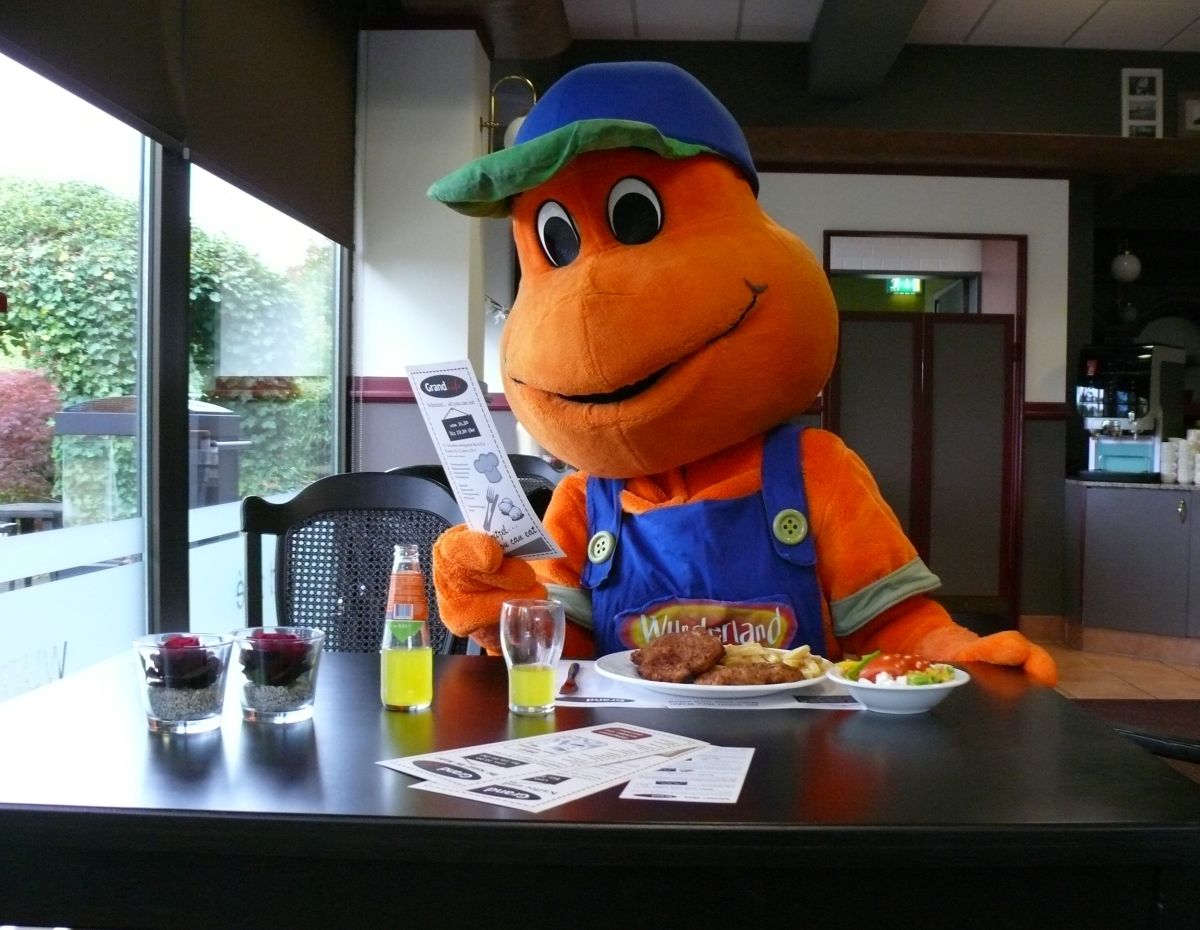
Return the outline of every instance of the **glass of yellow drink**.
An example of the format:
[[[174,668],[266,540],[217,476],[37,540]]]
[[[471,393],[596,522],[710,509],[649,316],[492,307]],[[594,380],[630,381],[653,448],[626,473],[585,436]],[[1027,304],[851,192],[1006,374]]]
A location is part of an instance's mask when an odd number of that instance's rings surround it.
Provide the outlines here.
[[[411,619],[411,609],[407,609],[403,618],[385,621],[380,657],[380,692],[382,704],[389,710],[415,712],[430,708],[433,698],[433,662],[427,621]]]
[[[501,608],[500,629],[501,646],[509,671],[509,710],[515,714],[540,715],[551,713],[554,707],[555,666],[561,656],[565,634],[565,617],[562,605],[552,600],[521,599],[506,601]]]
[[[381,651],[381,700],[384,706],[391,710],[414,711],[423,710],[431,705],[433,694],[433,667],[431,646],[409,649],[385,649]]]

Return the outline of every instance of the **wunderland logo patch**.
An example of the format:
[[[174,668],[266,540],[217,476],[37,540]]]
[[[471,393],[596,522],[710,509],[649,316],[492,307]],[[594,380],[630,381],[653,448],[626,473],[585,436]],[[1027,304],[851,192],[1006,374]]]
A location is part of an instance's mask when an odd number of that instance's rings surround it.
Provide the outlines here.
[[[771,601],[729,603],[697,599],[672,599],[648,605],[637,611],[628,611],[617,617],[617,632],[621,642],[631,649],[641,648],[661,635],[695,628],[708,630],[718,635],[723,644],[731,645],[757,642],[769,648],[786,648],[792,641],[798,629],[798,622],[790,604]]]

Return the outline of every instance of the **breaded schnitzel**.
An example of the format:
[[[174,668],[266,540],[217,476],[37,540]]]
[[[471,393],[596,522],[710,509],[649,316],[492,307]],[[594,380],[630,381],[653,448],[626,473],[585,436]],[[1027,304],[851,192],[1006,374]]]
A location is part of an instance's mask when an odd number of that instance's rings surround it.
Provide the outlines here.
[[[704,629],[690,629],[684,631],[665,634],[632,653],[631,660],[638,668],[639,674],[644,678],[657,681],[680,683],[688,682],[695,676],[713,667],[724,655],[724,649],[720,638]]]

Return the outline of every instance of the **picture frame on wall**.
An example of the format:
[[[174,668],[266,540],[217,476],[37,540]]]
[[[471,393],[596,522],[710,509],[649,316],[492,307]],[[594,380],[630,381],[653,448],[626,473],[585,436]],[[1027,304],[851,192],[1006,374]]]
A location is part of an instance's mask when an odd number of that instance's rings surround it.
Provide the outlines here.
[[[1182,138],[1188,137],[1200,138],[1200,90],[1192,90],[1179,92],[1179,115],[1178,136]]]
[[[1126,68],[1121,71],[1122,136],[1126,138],[1161,138],[1163,134],[1162,102],[1163,98],[1163,70],[1159,69]]]

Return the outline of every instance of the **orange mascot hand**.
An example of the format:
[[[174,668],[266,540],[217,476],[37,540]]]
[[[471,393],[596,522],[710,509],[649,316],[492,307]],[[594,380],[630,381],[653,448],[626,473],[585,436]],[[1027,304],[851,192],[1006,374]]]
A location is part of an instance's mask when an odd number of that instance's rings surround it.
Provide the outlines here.
[[[1019,666],[1036,682],[1052,687],[1057,683],[1056,665],[1049,653],[1013,629],[982,637],[954,622],[942,607],[919,595],[908,599],[882,613],[864,628],[844,640],[842,646],[847,653],[863,655],[874,650],[919,655],[931,661],[950,663],[980,661],[998,665]]]
[[[999,665],[1020,666],[1031,679],[1052,688],[1057,682],[1057,670],[1054,660],[1045,649],[1031,642],[1019,632],[1011,630],[984,636],[961,648],[954,656],[952,661],[959,662],[980,661]]]
[[[489,534],[459,524],[439,536],[433,547],[433,575],[441,620],[457,636],[470,636],[491,654],[499,653],[498,623],[501,606],[505,600],[516,598],[545,598],[547,589],[536,579],[532,566],[526,561],[505,556],[501,544]]]

